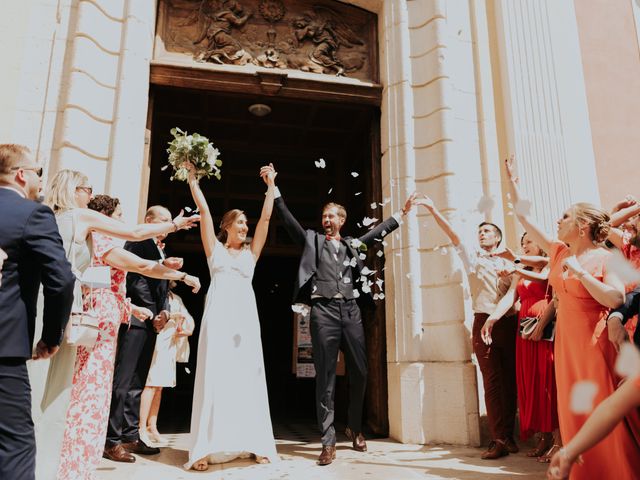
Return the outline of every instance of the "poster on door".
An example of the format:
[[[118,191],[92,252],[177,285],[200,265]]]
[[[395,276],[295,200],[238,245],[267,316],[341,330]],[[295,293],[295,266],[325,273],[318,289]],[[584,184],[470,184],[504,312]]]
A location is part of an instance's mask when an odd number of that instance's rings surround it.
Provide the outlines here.
[[[315,378],[315,369],[313,361],[313,352],[311,339],[310,322],[310,307],[303,304],[295,304],[292,309],[294,313],[294,334],[293,363],[293,372],[297,378]],[[338,361],[336,370],[338,375],[345,375],[345,366],[342,352],[338,353]]]

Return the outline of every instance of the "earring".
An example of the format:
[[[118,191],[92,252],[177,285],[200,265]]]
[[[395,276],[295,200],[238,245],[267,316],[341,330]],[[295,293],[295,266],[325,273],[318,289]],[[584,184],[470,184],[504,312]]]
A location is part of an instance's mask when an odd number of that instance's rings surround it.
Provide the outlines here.
[[[580,237],[584,237],[585,235],[585,234],[584,230],[579,230],[579,235]]]

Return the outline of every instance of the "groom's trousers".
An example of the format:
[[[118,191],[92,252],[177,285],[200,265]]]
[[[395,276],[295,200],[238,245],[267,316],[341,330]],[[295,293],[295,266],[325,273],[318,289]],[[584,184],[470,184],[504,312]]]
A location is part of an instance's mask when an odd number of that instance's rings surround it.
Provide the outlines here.
[[[345,356],[347,376],[349,383],[348,427],[354,432],[359,433],[362,429],[362,414],[367,378],[367,368],[366,345],[360,310],[355,300],[349,300],[342,298],[318,298],[312,300],[310,325],[314,362],[316,373],[316,401],[317,419],[322,435],[322,445],[335,445],[336,439],[334,424],[334,401],[338,350],[342,350]]]

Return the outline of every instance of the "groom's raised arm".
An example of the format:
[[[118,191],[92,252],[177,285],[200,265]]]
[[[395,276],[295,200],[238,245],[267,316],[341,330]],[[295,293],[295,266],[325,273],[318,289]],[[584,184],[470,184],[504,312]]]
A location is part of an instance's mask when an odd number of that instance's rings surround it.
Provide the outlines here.
[[[276,210],[281,217],[285,228],[294,242],[303,245],[305,242],[305,230],[296,219],[289,210],[284,201],[278,187],[275,187],[275,193],[274,191],[275,201],[274,199]]]
[[[416,202],[416,193],[412,193],[406,201],[403,208],[388,218],[359,238],[359,241],[368,246],[371,246],[376,239],[379,240],[399,227],[402,216],[406,216]]]

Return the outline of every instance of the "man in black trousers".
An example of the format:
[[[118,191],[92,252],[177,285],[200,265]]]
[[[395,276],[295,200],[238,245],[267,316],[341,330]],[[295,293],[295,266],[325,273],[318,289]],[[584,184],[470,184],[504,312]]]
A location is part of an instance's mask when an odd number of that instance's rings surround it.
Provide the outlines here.
[[[168,281],[146,277],[136,273],[128,272],[126,281],[127,294],[133,304],[150,309],[153,313],[153,319],[142,321],[131,315],[130,326],[125,324],[120,327],[115,365],[113,389],[106,442],[103,457],[120,462],[136,462],[132,453],[150,455],[160,453],[159,449],[148,445],[140,439],[139,428],[145,429],[146,425],[139,426],[140,402],[152,359],[157,335],[169,318]],[[126,242],[124,248],[144,259],[156,260],[170,268],[181,269],[183,261],[178,258],[165,258],[162,242],[165,236],[138,242]],[[152,206],[147,211],[144,223],[160,223],[173,221],[169,210],[161,206]]]
[[[334,396],[338,350],[344,351],[349,382],[348,426],[345,432],[356,451],[367,451],[367,446],[362,431],[362,413],[367,377],[366,345],[360,310],[356,300],[361,294],[361,273],[365,265],[360,257],[361,245],[371,246],[376,240],[380,240],[399,226],[401,215],[406,215],[413,205],[415,194],[408,198],[402,211],[385,220],[358,239],[340,236],[340,231],[346,220],[346,209],[337,203],[328,203],[323,207],[322,216],[323,233],[304,229],[289,211],[278,189],[276,189],[275,206],[289,234],[296,243],[304,246],[297,277],[294,284],[294,301],[311,305],[310,323],[314,362],[316,373],[316,399],[317,419],[322,435],[322,450],[317,463],[321,465],[329,465],[335,457]],[[268,171],[265,181],[274,182],[276,174],[272,167],[263,167],[263,171]]]
[[[71,310],[75,280],[65,253],[53,212],[46,206],[36,202],[40,192],[42,170],[33,159],[27,147],[11,144],[0,144],[0,247],[6,254],[2,270],[2,283],[0,287],[0,479],[31,480],[35,479],[35,460],[36,450],[33,421],[31,415],[31,389],[25,361],[32,357],[32,347],[35,330],[36,304],[40,283],[43,287],[44,299],[43,330],[32,358],[38,359],[49,358],[57,352]]]

